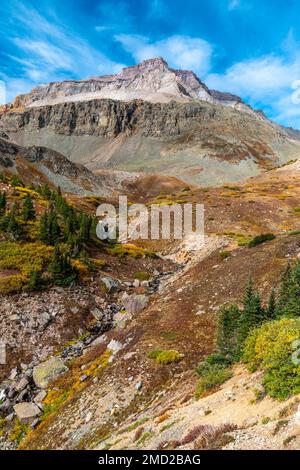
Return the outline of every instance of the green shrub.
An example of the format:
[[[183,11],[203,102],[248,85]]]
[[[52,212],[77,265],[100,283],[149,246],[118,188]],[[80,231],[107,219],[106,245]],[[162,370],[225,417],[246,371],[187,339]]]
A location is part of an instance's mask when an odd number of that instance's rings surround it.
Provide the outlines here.
[[[216,364],[229,365],[230,363],[230,362],[223,354],[217,353],[212,353],[212,354],[206,357],[205,362],[212,365]]]
[[[272,240],[276,238],[274,234],[272,233],[265,233],[267,234],[262,234],[255,237],[248,243],[248,247],[254,247],[261,244]]]
[[[295,319],[283,318],[281,319],[266,323],[252,332],[247,339],[244,347],[243,360],[251,371],[259,369],[265,371],[263,382],[266,392],[272,397],[282,400],[294,394],[300,393],[300,365],[293,360],[295,354],[296,346],[294,342],[300,338],[300,319]]]
[[[230,255],[230,251],[224,250],[225,251],[221,251],[220,254],[221,260],[223,260],[227,259]]]
[[[232,371],[221,364],[211,364],[205,360],[197,367],[196,371],[200,377],[196,384],[196,389],[195,394],[196,398],[200,398],[205,392],[209,391],[222,384],[232,377]]]
[[[140,271],[141,272],[136,272],[134,273],[133,278],[138,280],[141,281],[147,281],[149,280],[151,276],[146,272]]]
[[[164,365],[179,362],[182,358],[184,356],[177,351],[175,350],[154,350],[148,353],[148,358],[155,359],[157,364],[161,364]]]

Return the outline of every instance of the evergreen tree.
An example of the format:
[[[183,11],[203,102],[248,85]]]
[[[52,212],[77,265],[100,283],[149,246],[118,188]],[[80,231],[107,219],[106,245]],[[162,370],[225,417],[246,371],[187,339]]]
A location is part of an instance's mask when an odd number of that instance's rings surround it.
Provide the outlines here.
[[[48,185],[49,184],[46,184],[42,186],[40,190],[41,195],[45,197],[46,199],[50,200],[52,195],[52,193]]]
[[[266,314],[261,304],[261,300],[259,294],[254,291],[253,287],[253,283],[252,279],[250,279],[245,292],[243,309],[239,320],[238,333],[238,339],[237,337],[239,355],[241,354],[244,343],[250,331],[255,327],[261,324],[266,318]]]
[[[278,305],[276,312],[277,317],[285,316],[286,317],[300,317],[300,261],[297,261],[293,268],[289,265],[284,273],[282,282],[280,290],[280,295]]]
[[[43,243],[48,244],[50,240],[48,222],[48,213],[45,211],[43,215],[41,216],[39,226],[39,232],[38,237]]]
[[[15,214],[15,210],[14,212],[13,208],[9,215],[7,226],[7,231],[14,237],[12,238],[17,238],[21,236],[22,234],[22,228],[17,219]]]
[[[58,246],[56,244],[55,248],[50,265],[49,266],[49,271],[52,276],[53,282],[57,285],[67,286],[76,279],[77,275],[76,271],[73,267],[70,261],[70,257],[66,254],[62,254]]]
[[[36,216],[35,211],[32,200],[30,195],[29,194],[25,197],[23,205],[23,217],[25,221],[31,220],[35,220]]]
[[[0,217],[4,216],[6,212],[6,208],[7,202],[6,193],[4,190],[0,195]]]
[[[89,240],[90,236],[90,232],[92,221],[90,217],[84,213],[81,215],[80,228],[80,240],[81,238],[82,242],[86,242]]]
[[[239,319],[241,315],[241,312],[236,304],[230,305],[232,306],[222,308],[220,314],[219,325],[217,339],[218,350],[225,356],[232,361],[237,360],[237,338],[239,322]]]
[[[60,226],[59,226],[56,213],[52,210],[48,215],[48,225],[49,239],[49,243],[55,245],[58,241],[61,233]]]
[[[44,286],[44,282],[39,271],[35,270],[34,270],[30,273],[30,277],[28,283],[28,287],[29,289],[34,291],[41,290]]]
[[[271,320],[276,318],[276,309],[277,307],[276,302],[276,296],[274,287],[271,291],[269,298],[268,304],[266,312],[266,316],[268,320]]]

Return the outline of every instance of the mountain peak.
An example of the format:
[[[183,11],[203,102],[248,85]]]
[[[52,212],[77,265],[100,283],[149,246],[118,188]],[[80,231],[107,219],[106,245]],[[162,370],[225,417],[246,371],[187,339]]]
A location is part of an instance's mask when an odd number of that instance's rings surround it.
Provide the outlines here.
[[[188,70],[174,69],[170,67],[165,59],[161,57],[147,59],[136,65],[123,68],[118,74],[101,76],[79,81],[71,80],[50,83],[36,88],[26,95],[16,98],[15,105],[26,107],[50,105],[66,102],[83,101],[94,99],[111,99],[123,101],[129,101],[137,99],[141,99],[145,101],[166,103],[171,101],[186,102],[197,100],[234,107],[238,110],[254,114],[255,112],[238,97],[230,94],[211,90],[201,81],[193,71]]]

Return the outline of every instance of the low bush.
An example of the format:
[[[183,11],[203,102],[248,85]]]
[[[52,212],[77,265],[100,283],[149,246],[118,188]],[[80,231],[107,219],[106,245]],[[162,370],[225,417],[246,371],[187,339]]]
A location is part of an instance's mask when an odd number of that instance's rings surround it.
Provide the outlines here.
[[[157,364],[167,365],[168,364],[175,363],[179,362],[182,358],[184,356],[177,351],[175,350],[154,350],[148,353],[148,357],[152,359],[155,359]]]
[[[265,233],[267,234],[262,234],[255,237],[248,243],[248,247],[253,248],[251,247],[256,247],[256,246],[271,240],[275,239],[277,237],[272,233]]]
[[[196,384],[196,390],[195,394],[196,398],[200,398],[205,392],[209,391],[222,384],[232,377],[232,371],[223,364],[214,363],[212,364],[206,361],[204,361],[197,367],[196,371],[200,377]]]
[[[265,323],[260,327],[254,330],[247,339],[244,347],[243,360],[251,371],[259,369],[265,371],[263,382],[266,391],[271,397],[283,400],[292,395],[300,393],[300,371],[299,358],[297,354],[298,341],[300,337],[300,319],[296,318],[283,318],[281,319]]]

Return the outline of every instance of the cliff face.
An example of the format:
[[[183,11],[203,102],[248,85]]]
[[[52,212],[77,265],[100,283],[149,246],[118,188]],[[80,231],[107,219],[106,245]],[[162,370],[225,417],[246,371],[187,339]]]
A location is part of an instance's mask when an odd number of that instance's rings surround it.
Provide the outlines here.
[[[50,148],[61,153],[76,162],[84,164],[92,170],[107,168],[116,170],[154,172],[175,176],[189,182],[207,184],[220,184],[241,179],[256,174],[263,168],[270,168],[295,158],[299,153],[299,145],[282,129],[267,120],[227,107],[200,101],[181,103],[173,101],[169,103],[152,103],[141,100],[126,102],[107,99],[101,99],[27,108],[22,112],[6,112],[0,116],[0,131],[21,145],[29,146],[36,145]]]

